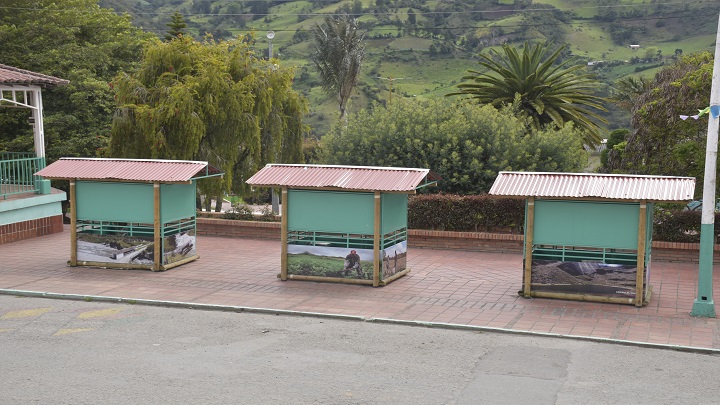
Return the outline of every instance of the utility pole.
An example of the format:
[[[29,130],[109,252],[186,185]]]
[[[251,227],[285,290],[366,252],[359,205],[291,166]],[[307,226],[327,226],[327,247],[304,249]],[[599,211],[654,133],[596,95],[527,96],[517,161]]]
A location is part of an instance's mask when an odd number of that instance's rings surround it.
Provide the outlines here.
[[[716,42],[710,101],[710,109],[706,150],[705,173],[703,193],[699,266],[697,296],[694,302],[691,314],[693,316],[714,318],[716,316],[713,298],[713,260],[715,207],[716,175],[718,140],[718,131],[720,126],[720,17],[719,15],[718,28]]]

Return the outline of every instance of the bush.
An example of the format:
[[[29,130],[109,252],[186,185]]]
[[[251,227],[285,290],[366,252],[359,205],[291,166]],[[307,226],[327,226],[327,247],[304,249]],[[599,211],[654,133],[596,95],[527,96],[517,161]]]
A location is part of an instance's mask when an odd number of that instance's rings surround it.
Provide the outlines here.
[[[458,231],[510,231],[514,233],[523,233],[525,199],[499,198],[488,195],[463,196],[448,194],[433,194],[431,195],[418,195],[410,197],[408,208],[408,227],[414,229],[424,229]]]
[[[263,207],[260,215],[255,215],[251,207],[245,204],[233,204],[231,209],[226,212],[222,215],[222,219],[241,220],[262,221],[267,222],[271,222],[280,220],[273,214],[271,207],[267,205]]]

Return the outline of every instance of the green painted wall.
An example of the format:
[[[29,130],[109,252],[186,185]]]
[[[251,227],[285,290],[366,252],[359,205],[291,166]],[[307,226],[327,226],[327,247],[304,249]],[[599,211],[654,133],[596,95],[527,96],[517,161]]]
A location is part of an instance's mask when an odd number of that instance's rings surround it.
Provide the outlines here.
[[[165,223],[196,216],[195,195],[195,182],[191,184],[161,184],[161,221]]]
[[[0,225],[5,225],[27,221],[60,215],[62,215],[62,210],[61,201],[65,201],[65,193],[58,193],[39,196],[36,197],[5,201],[0,201]]]
[[[403,228],[407,227],[408,194],[382,194],[381,199],[382,214],[381,218],[382,222],[382,227],[381,232],[383,234]]]
[[[637,249],[639,216],[639,203],[631,203],[544,200],[543,200],[535,200],[535,217],[533,239],[533,244],[554,244],[559,245],[633,249]]]
[[[84,220],[130,222],[153,223],[154,219],[154,197],[153,184],[137,183],[105,182],[95,182],[77,181],[76,186],[77,220]]]
[[[316,231],[347,233],[374,234],[374,195],[370,193],[297,190],[288,190],[288,230],[295,230]]]

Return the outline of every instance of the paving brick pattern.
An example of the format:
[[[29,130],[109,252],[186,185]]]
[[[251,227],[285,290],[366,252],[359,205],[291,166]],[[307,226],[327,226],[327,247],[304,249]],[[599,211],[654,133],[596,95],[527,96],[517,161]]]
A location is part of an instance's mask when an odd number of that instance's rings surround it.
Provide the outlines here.
[[[626,305],[546,299],[527,299],[517,296],[521,286],[522,256],[518,254],[473,252],[408,248],[409,275],[380,288],[365,286],[299,281],[280,281],[277,277],[280,265],[280,246],[277,241],[203,236],[198,237],[199,260],[159,273],[142,270],[127,270],[68,267],[70,232],[66,232],[0,245],[0,289],[224,305],[357,316],[492,327],[506,329],[660,344],[720,349],[720,323],[717,319],[697,318],[689,315],[695,296],[697,263],[652,262],[650,282],[654,289],[650,304],[642,308]],[[720,274],[715,269],[714,296],[720,298]]]

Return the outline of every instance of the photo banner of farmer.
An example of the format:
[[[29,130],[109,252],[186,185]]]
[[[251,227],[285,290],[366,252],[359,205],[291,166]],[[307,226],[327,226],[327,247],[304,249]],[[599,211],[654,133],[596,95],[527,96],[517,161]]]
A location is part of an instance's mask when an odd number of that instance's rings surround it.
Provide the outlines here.
[[[368,280],[372,278],[374,253],[372,249],[347,248],[334,247],[299,245],[289,244],[287,260],[288,274],[293,275],[327,277]]]

